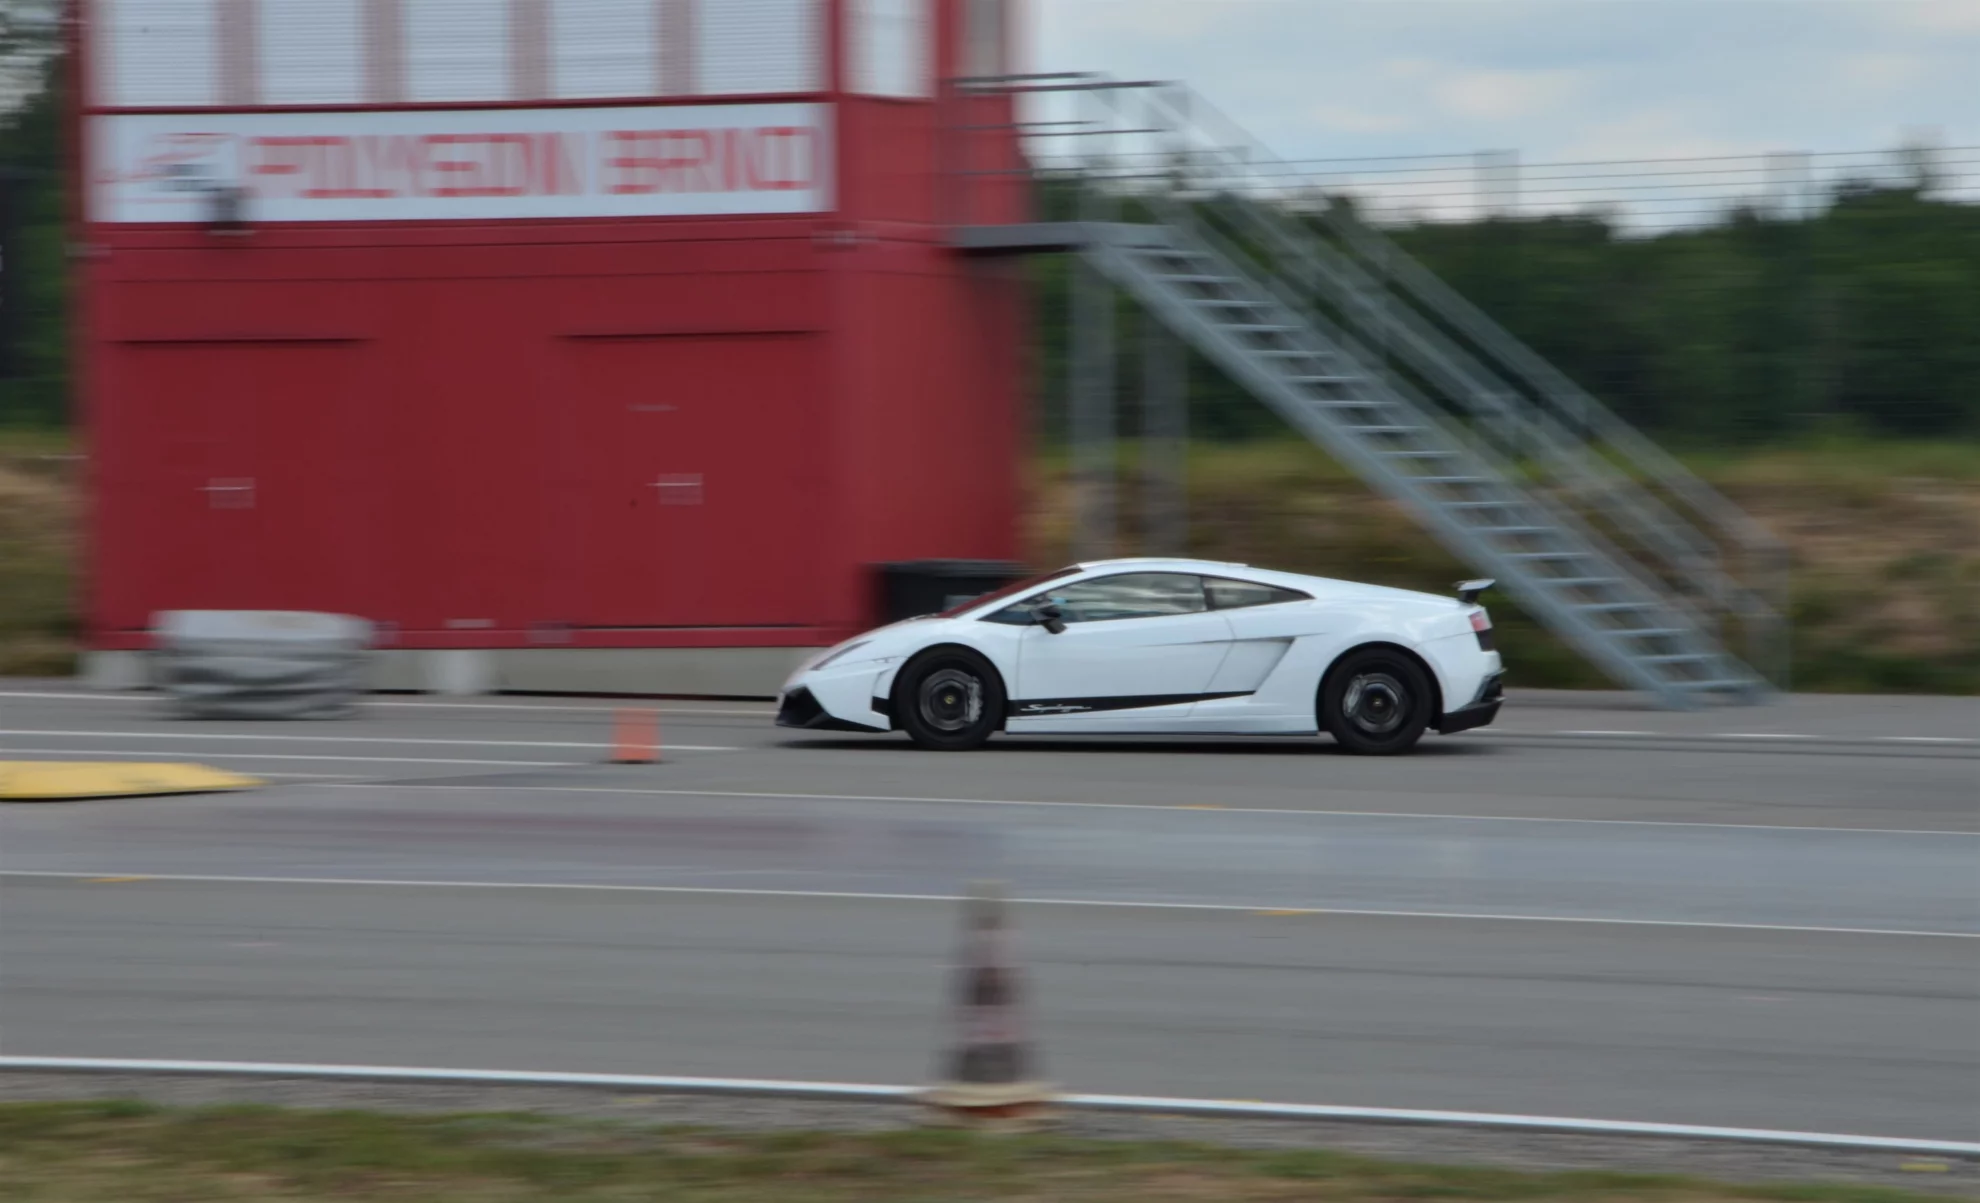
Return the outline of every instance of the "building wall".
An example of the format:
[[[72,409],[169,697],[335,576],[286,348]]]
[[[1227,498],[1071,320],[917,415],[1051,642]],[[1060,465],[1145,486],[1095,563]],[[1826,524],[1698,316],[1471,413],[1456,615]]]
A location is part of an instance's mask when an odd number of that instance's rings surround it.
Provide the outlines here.
[[[899,51],[904,30],[948,31],[951,15],[900,0],[350,0],[87,0],[84,134],[90,198],[81,306],[93,487],[89,623],[97,647],[139,647],[157,610],[206,607],[331,609],[376,619],[398,647],[806,646],[840,637],[869,620],[872,563],[929,556],[1012,558],[1015,550],[1019,293],[946,250],[935,202],[939,44],[924,47],[925,72]],[[729,131],[793,129],[793,111],[825,130],[816,163],[789,170],[791,136],[772,132],[735,170]],[[214,225],[214,183],[246,186],[243,229]],[[175,64],[133,51],[136,32],[179,48]],[[499,11],[503,18],[451,43],[434,31]],[[879,98],[835,96],[829,81],[854,78]],[[309,32],[331,50],[314,59],[299,52]],[[654,39],[637,57],[622,50],[634,33]]]

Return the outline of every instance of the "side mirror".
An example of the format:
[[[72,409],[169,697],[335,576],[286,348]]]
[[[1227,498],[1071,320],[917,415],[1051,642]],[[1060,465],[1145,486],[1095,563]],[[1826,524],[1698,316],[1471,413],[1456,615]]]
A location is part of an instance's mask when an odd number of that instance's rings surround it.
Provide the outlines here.
[[[1034,624],[1043,626],[1050,634],[1056,635],[1063,633],[1066,624],[1063,620],[1063,612],[1057,604],[1046,603],[1032,608],[1032,620]]]

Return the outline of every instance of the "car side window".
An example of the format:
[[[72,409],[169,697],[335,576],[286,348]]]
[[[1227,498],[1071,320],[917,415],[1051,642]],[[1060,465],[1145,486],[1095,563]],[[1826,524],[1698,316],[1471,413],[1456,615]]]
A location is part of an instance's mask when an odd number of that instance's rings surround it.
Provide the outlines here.
[[[1166,573],[1127,573],[1078,582],[1048,590],[1033,602],[1049,599],[1060,607],[1063,620],[1068,624],[1202,613],[1208,608],[1201,578],[1192,574]]]
[[[1295,601],[1311,600],[1310,596],[1300,591],[1252,582],[1220,578],[1205,578],[1205,591],[1212,609],[1225,610],[1277,604]]]

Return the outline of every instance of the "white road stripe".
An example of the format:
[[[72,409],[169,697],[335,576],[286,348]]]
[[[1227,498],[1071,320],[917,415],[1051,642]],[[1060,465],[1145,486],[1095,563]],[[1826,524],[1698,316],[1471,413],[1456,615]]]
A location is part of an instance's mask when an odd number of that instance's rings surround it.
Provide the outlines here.
[[[1544,731],[1494,725],[1462,733],[1466,737],[1486,735],[1534,738],[1629,738],[1686,741],[1713,740],[1755,740],[1822,741],[1844,744],[1913,743],[1963,746],[1980,745],[1980,738],[1937,736],[1865,736],[1800,733],[1723,733],[1619,729],[1615,730],[1583,729]],[[548,714],[614,713],[629,708],[657,709],[662,715],[774,718],[775,709],[737,709],[672,708],[630,699],[618,705],[545,703],[541,704],[382,700],[368,697],[362,704],[365,708],[384,708],[520,712]],[[166,701],[160,695],[136,693],[82,693],[27,691],[0,691],[0,698],[97,702],[116,701]]]
[[[25,737],[238,741],[263,741],[287,743],[339,743],[475,747],[504,747],[597,750],[613,747],[609,742],[538,741],[518,739],[467,739],[269,734],[240,734],[197,732],[145,732],[21,729],[0,729],[0,736]],[[739,751],[738,747],[674,744],[662,740],[662,750],[701,751]]]
[[[582,793],[778,800],[908,803],[1003,807],[1052,807],[1143,811],[1173,811],[1201,815],[1267,815],[1525,823],[1547,823],[1892,835],[1947,836],[1980,836],[1980,832],[1939,829],[1893,829],[1774,824],[1756,824],[1538,816],[1477,815],[1454,813],[1331,810],[1300,808],[1206,806],[1188,803],[1143,803],[835,794],[788,792],[586,786],[456,785],[441,783],[325,783],[323,788],[475,792]]]
[[[226,884],[446,889],[614,892],[863,901],[956,903],[966,900],[964,895],[592,883],[514,882],[148,873],[124,868],[85,872],[0,870],[0,878],[13,877],[71,880],[118,878],[137,884],[146,881]],[[1283,901],[1242,904],[1014,897],[1009,902],[1027,905],[1102,909],[1219,912],[1300,911],[1303,915],[1595,925],[1961,939],[1980,939],[1980,933],[1925,930],[1493,913],[1318,907]]]
[[[576,762],[479,759],[420,758],[371,756],[251,753],[216,752],[202,755],[204,759],[235,761],[248,760],[414,764],[562,768],[576,767]],[[98,749],[0,748],[0,755],[22,755],[133,758],[156,757],[157,753],[135,752],[123,750]]]
[[[772,1095],[850,1100],[908,1101],[920,1096],[924,1088],[899,1085],[782,1080],[326,1064],[0,1056],[0,1069],[121,1073],[193,1074],[283,1078],[304,1077],[461,1084],[546,1085],[682,1092]],[[1348,1120],[1722,1140],[1967,1156],[1980,1155],[1980,1143],[1927,1139],[1526,1115],[1229,1100],[1093,1094],[1058,1096],[1055,1105],[1083,1109],[1195,1115]]]
[[[544,703],[540,704],[387,700],[368,696],[360,705],[366,707],[426,709],[510,711],[537,713],[615,713],[624,709],[660,709],[662,714],[709,716],[775,717],[775,708],[753,710],[655,707],[652,699],[628,699],[617,705]],[[162,695],[130,691],[96,693],[21,691],[0,691],[0,698],[97,702],[114,701],[135,701],[165,703],[169,700]]]

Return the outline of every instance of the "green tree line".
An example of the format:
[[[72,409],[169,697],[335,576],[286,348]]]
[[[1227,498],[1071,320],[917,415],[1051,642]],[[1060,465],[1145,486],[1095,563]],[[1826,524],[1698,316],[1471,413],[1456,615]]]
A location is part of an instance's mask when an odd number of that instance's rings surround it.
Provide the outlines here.
[[[40,54],[35,42],[0,20],[0,86],[25,82],[28,86],[20,102],[0,112],[0,177],[0,187],[10,188],[14,232],[4,269],[9,279],[4,302],[17,310],[9,324],[13,343],[0,360],[10,370],[0,378],[0,425],[51,426],[63,423],[69,413],[68,314],[68,244],[58,83],[62,65],[58,59]]]
[[[1905,438],[1980,437],[1980,206],[1935,198],[1933,181],[1923,176],[1903,186],[1844,185],[1816,213],[1793,221],[1735,209],[1722,222],[1642,236],[1595,214],[1427,223],[1387,230],[1403,249],[1626,419],[1680,446],[1743,446],[1832,433]],[[1053,437],[1063,408],[1068,321],[1068,268],[1062,259],[1032,265],[1040,292],[1039,382]],[[1207,365],[1196,364],[1190,380],[1191,426],[1200,437],[1239,439],[1276,433],[1278,421]],[[1136,387],[1136,338],[1123,336],[1116,379],[1127,398]]]
[[[1980,436],[1980,206],[1937,199],[1927,172],[1908,185],[1842,187],[1812,216],[1786,221],[1738,210],[1720,224],[1636,237],[1598,215],[1426,223],[1391,231],[1405,249],[1627,419],[1681,445],[1742,445],[1833,431],[1916,438]],[[16,41],[11,65],[32,79],[24,100],[0,115],[0,170],[18,175],[13,297],[18,307],[12,378],[0,382],[0,424],[61,425],[70,414],[66,184],[59,104],[60,58],[22,54]],[[1062,258],[1034,262],[1038,291],[1038,389],[1049,438],[1060,430],[1067,331],[1067,266]],[[1276,433],[1277,421],[1230,382],[1200,364],[1191,374],[1192,424],[1199,437],[1238,439]],[[1119,382],[1133,388],[1135,340],[1122,338]]]

